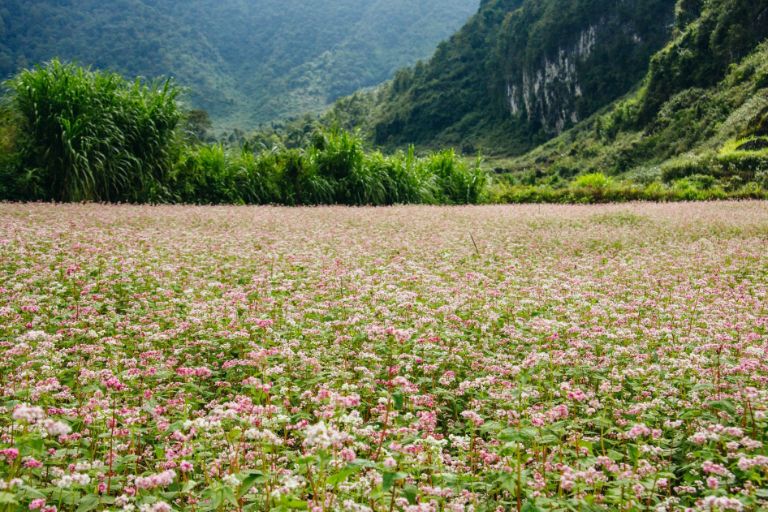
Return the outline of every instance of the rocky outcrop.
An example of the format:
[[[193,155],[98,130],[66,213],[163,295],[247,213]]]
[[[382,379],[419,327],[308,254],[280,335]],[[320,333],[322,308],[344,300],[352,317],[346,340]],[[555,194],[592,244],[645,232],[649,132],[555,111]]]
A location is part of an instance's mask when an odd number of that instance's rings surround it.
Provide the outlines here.
[[[377,108],[378,117],[372,130],[375,142],[382,145],[396,146],[411,143],[441,145],[471,144],[504,148],[511,153],[522,152],[567,129],[630,91],[646,74],[651,56],[669,42],[674,24],[675,0],[483,0],[479,11],[461,31],[442,45],[428,63],[403,75]]]
[[[529,48],[506,48],[509,61],[501,64],[505,69],[503,90],[506,94],[505,103],[512,118],[546,134],[559,134],[580,121],[605,103],[624,93],[641,78],[646,69],[648,59],[667,39],[673,18],[673,2],[661,2],[659,25],[653,26],[644,25],[629,12],[616,9],[586,23],[557,44],[554,50],[522,60],[516,56],[530,54]],[[506,30],[518,30],[512,23]]]
[[[577,123],[580,119],[574,100],[581,97],[583,93],[579,80],[577,65],[590,57],[597,43],[597,26],[591,26],[581,32],[577,43],[569,48],[560,48],[554,58],[546,57],[541,67],[533,71],[523,70],[521,83],[507,82],[507,94],[511,115],[516,116],[526,116],[529,122],[536,121],[543,126],[554,129],[557,133],[562,132],[568,123]]]

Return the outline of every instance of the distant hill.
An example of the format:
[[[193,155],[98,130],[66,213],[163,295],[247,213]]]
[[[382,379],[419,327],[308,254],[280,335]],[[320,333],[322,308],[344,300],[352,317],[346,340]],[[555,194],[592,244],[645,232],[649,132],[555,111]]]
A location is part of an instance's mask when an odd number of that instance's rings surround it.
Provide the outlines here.
[[[121,72],[127,76],[172,76],[189,89],[189,105],[208,110],[220,126],[248,128],[269,120],[310,111],[318,111],[337,98],[388,79],[396,69],[432,55],[436,44],[459,28],[478,7],[478,0],[184,0],[11,0],[0,2],[0,76],[8,77],[20,69],[56,57]]]

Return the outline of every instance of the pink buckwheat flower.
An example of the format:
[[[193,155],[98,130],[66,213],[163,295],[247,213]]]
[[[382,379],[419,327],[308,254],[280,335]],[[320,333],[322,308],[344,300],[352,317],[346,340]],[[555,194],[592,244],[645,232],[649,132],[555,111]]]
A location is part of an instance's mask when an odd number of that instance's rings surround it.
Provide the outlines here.
[[[45,506],[46,500],[42,498],[38,498],[32,500],[29,505],[29,510],[38,510]]]
[[[163,472],[145,477],[140,477],[136,478],[135,483],[137,488],[146,490],[161,487],[166,487],[172,483],[176,477],[176,472],[172,470],[168,470]]]
[[[0,458],[4,458],[9,463],[14,461],[19,455],[18,449],[14,448],[9,448],[7,449],[0,450]]]
[[[483,418],[478,414],[474,411],[462,411],[461,416],[477,427],[483,425],[485,422]]]

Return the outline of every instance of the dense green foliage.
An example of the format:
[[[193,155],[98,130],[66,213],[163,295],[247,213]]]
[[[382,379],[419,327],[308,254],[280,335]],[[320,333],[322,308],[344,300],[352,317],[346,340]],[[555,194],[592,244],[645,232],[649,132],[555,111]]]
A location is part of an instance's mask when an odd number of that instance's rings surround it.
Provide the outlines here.
[[[0,108],[0,197],[206,203],[357,204],[513,202],[593,202],[643,200],[703,200],[733,198],[764,198],[768,196],[768,41],[768,0],[645,0],[641,2],[486,0],[466,26],[438,49],[432,60],[398,72],[385,86],[344,97],[323,114],[273,122],[251,135],[235,129],[218,144],[211,143],[210,122],[204,111],[189,111],[179,129],[169,129],[179,121],[175,90],[124,83],[115,75],[77,71],[75,94],[64,94],[68,85],[42,87],[43,81],[31,90],[90,104],[116,105],[132,96],[122,111],[136,114],[151,107],[153,93],[168,107],[162,146],[124,144],[117,134],[123,127],[108,109],[83,108],[82,126],[88,125],[71,159],[62,134],[73,135],[58,121],[75,117],[48,115],[35,120],[23,106],[22,79],[42,72],[23,73],[12,82],[13,101]],[[489,152],[497,176],[491,184],[485,172],[450,149],[419,158],[410,141],[422,147],[460,147],[463,153]],[[115,152],[133,157],[105,158],[109,148],[129,148]],[[126,93],[106,100],[114,82]],[[37,124],[47,133],[59,134],[46,139],[34,134]],[[369,144],[391,151],[390,155],[366,149]],[[142,136],[156,135],[153,131],[127,130]]]
[[[399,71],[385,89],[371,94],[368,101],[373,105],[358,119],[366,123],[371,136],[378,144],[392,146],[410,143],[433,146],[455,145],[470,150],[481,147],[493,153],[521,153],[581,120],[628,92],[646,71],[648,60],[668,39],[674,8],[674,0],[646,0],[642,2],[617,2],[606,0],[486,0],[478,12],[451,40],[441,44],[430,62]]]
[[[176,99],[179,90],[169,82],[150,85],[128,82],[118,75],[87,70],[55,61],[46,66],[24,71],[8,83],[9,94],[0,126],[2,199],[73,201],[223,203],[260,204],[280,203],[293,205],[310,204],[381,205],[403,203],[465,204],[481,202],[486,191],[487,175],[478,165],[471,166],[450,150],[417,159],[413,148],[387,157],[379,152],[366,152],[361,137],[340,129],[313,132],[311,139],[303,148],[266,150],[256,154],[246,146],[235,150],[219,144],[203,145],[194,143],[178,128],[181,115]]]
[[[768,154],[765,149],[768,132],[768,43],[760,45],[768,35],[768,0],[696,0],[621,2],[594,0],[562,1],[487,0],[464,28],[440,48],[429,63],[399,72],[387,86],[366,94],[358,94],[339,102],[318,123],[339,122],[346,126],[361,126],[377,144],[396,147],[413,141],[421,146],[457,145],[469,153],[481,146],[498,174],[491,199],[516,202],[598,202],[610,200],[673,200],[765,197],[768,186]],[[606,177],[601,186],[582,186],[579,181],[584,175]],[[295,135],[300,125],[287,129]]]
[[[102,201],[122,201],[151,200],[162,196],[167,172],[174,159],[174,139],[180,116],[176,101],[179,89],[169,82],[147,85],[140,82],[129,83],[117,74],[92,72],[75,66],[54,61],[46,67],[24,71],[8,83],[10,90],[10,109],[19,119],[14,151],[18,173],[7,167],[4,180],[8,195],[63,201],[95,200]]]
[[[768,37],[768,2],[761,0],[679,0],[677,9],[679,34],[668,46],[653,57],[645,90],[642,97],[641,118],[646,121],[650,120],[661,106],[676,93],[694,87],[713,87],[724,77],[730,65],[736,63],[754,50],[756,43]]]
[[[175,170],[169,189],[173,191],[168,201],[204,204],[276,204],[299,205],[336,204],[357,205],[386,205],[412,203],[441,204],[473,204],[486,200],[488,176],[478,165],[469,165],[454,152],[449,150],[418,158],[413,149],[391,155],[365,151],[361,137],[342,130],[318,131],[307,148],[266,151],[256,154],[246,149],[228,149],[219,144],[198,146],[185,151]]]
[[[585,174],[574,180],[559,185],[541,184],[522,184],[514,180],[497,182],[490,194],[490,201],[496,203],[557,203],[568,204],[579,203],[588,204],[642,201],[664,202],[693,201],[768,199],[768,183],[759,184],[752,183],[733,189],[727,189],[709,176],[695,175],[666,182],[654,181],[645,183],[624,179],[614,179],[601,173]]]
[[[656,55],[643,87],[627,98],[618,102],[558,137],[523,156],[496,162],[496,166],[509,173],[505,180],[509,190],[532,187],[552,189],[560,197],[566,194],[575,175],[602,172],[614,177],[615,183],[633,183],[639,190],[651,185],[651,198],[657,190],[682,191],[692,199],[726,197],[765,197],[768,189],[768,160],[766,122],[768,115],[768,43],[760,43],[767,35],[753,30],[754,23],[744,20],[760,20],[768,16],[768,1],[738,3],[713,0],[696,4],[682,1],[678,3],[678,35]],[[691,47],[692,39],[698,40],[702,45]],[[623,197],[635,197],[635,193],[627,192]],[[694,17],[684,7],[699,15]],[[746,47],[751,51],[743,56]]]
[[[0,78],[7,78],[24,68],[57,57],[120,72],[125,76],[174,76],[179,83],[190,88],[190,106],[208,110],[219,127],[249,127],[287,115],[320,110],[334,99],[388,79],[398,68],[429,56],[436,44],[457,29],[477,7],[477,0],[215,0],[113,0],[106,2],[95,0],[5,0],[0,3]]]

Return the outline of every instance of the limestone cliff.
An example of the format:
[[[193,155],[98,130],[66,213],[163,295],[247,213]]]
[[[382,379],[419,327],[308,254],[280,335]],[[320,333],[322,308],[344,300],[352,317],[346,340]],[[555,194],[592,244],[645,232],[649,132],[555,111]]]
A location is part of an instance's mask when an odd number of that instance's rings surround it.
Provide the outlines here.
[[[397,87],[391,87],[380,111],[381,117],[375,127],[375,140],[381,144],[425,143],[494,145],[509,148],[512,152],[524,150],[563,131],[631,90],[646,73],[650,57],[669,41],[674,25],[675,0],[487,0],[482,3],[479,11],[462,30],[440,47],[430,62],[399,75]]]

